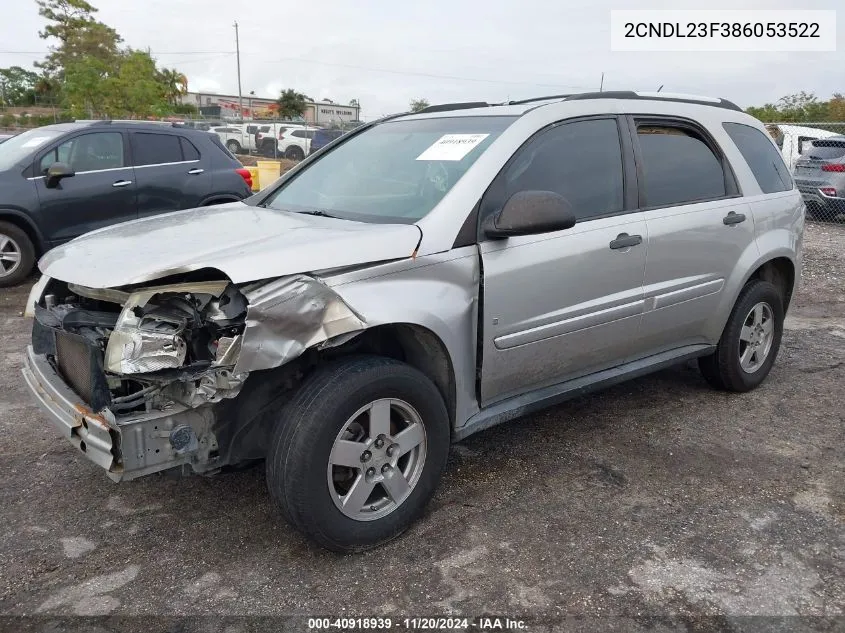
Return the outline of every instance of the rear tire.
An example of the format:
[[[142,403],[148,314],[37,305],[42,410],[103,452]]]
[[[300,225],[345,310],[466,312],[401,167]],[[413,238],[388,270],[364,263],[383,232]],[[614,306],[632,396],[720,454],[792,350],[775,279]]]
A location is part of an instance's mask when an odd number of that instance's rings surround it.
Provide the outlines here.
[[[304,159],[304,152],[301,147],[295,146],[290,146],[285,153],[285,157],[292,160],[300,161]]]
[[[8,287],[17,285],[24,281],[32,271],[34,266],[36,257],[34,245],[25,231],[14,224],[8,222],[0,221],[0,287]]]
[[[714,353],[699,359],[699,368],[707,382],[716,389],[738,392],[750,391],[760,385],[769,373],[778,353],[782,337],[784,316],[782,297],[775,286],[768,282],[760,280],[751,280],[744,286],[736,302]]]
[[[439,391],[425,375],[405,363],[382,357],[366,356],[342,359],[318,370],[302,384],[281,414],[267,457],[266,476],[270,495],[283,516],[300,532],[324,547],[337,552],[362,551],[399,537],[422,513],[440,479],[446,463],[451,438],[448,413]]]

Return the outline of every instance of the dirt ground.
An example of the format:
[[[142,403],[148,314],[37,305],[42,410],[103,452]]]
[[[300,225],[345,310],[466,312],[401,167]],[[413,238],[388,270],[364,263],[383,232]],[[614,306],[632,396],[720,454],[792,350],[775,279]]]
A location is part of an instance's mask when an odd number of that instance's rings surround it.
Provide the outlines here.
[[[806,232],[804,283],[790,312],[779,358],[768,380],[752,394],[732,395],[710,391],[692,363],[655,374],[476,435],[453,448],[447,474],[426,516],[402,538],[374,552],[343,557],[317,549],[287,527],[271,510],[261,468],[210,478],[171,479],[160,475],[116,485],[58,435],[26,393],[20,372],[30,324],[19,315],[29,287],[0,291],[0,615],[42,615],[44,628],[61,615],[378,615],[493,614],[532,618],[550,630],[573,615],[587,618],[584,630],[740,631],[754,620],[729,620],[725,616],[781,616],[777,630],[843,630],[845,621],[845,226],[810,225]],[[239,632],[246,629],[214,617],[204,630]]]

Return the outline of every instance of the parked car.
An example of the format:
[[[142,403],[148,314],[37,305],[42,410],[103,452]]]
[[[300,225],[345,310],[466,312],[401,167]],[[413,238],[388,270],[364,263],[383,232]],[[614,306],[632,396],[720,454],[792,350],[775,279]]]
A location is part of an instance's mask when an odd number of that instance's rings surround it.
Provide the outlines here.
[[[845,136],[833,136],[820,140],[812,141],[808,149],[796,164],[795,181],[805,200],[808,213],[813,217],[818,219],[835,220],[845,213]]]
[[[694,358],[714,388],[743,393],[762,384],[775,361],[801,261],[804,206],[782,159],[762,124],[728,101],[662,93],[607,92],[518,102],[502,106],[445,105],[365,124],[246,201],[179,212],[96,231],[51,251],[39,262],[43,274],[25,309],[36,318],[23,372],[30,389],[64,437],[115,480],[129,480],[169,468],[212,474],[227,465],[265,458],[269,492],[284,518],[315,541],[337,551],[355,551],[392,540],[418,518],[441,478],[452,441],[574,396]]]
[[[219,127],[214,127],[211,131],[218,135],[225,146],[231,153],[236,154],[250,153],[255,147],[255,135],[249,133],[245,130],[245,126],[238,124],[229,124]]]
[[[263,156],[276,157],[280,157],[284,155],[279,149],[278,142],[286,131],[290,129],[305,129],[309,126],[300,123],[285,121],[266,123],[262,122],[256,123],[255,146],[257,152]]]
[[[336,129],[331,129],[319,128],[315,130],[313,137],[310,142],[309,150],[309,154],[314,153],[326,145],[343,135],[344,131]]]
[[[0,287],[15,285],[28,276],[37,257],[53,247],[89,231],[116,223],[164,212],[239,200],[251,195],[251,175],[223,146],[216,135],[205,132],[151,123],[128,123],[100,121],[57,124],[26,131],[0,145]]]
[[[318,128],[302,126],[303,127],[290,127],[280,130],[278,145],[278,154],[292,160],[301,160],[310,153],[310,144]]]
[[[803,126],[782,124],[767,124],[767,129],[779,148],[790,172],[794,173],[796,165],[812,141],[836,136],[835,132]]]

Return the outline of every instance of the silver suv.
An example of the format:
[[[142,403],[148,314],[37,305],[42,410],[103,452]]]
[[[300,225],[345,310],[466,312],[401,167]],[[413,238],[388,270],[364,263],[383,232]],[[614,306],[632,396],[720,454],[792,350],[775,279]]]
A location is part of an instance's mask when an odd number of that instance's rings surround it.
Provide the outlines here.
[[[784,318],[800,268],[805,206],[764,126],[728,101],[679,95],[620,92],[557,97],[496,105],[479,103],[438,106],[364,125],[309,157],[274,185],[244,202],[171,213],[92,232],[46,254],[27,309],[35,318],[23,375],[35,397],[65,437],[117,482],[173,468],[207,474],[254,460],[265,460],[269,493],[288,522],[324,546],[341,552],[369,548],[396,537],[420,515],[442,476],[451,441],[595,389],[694,358],[711,386],[745,392],[762,383],[778,354]]]
[[[795,181],[805,200],[808,214],[820,220],[836,220],[841,215],[845,215],[845,136],[835,136],[813,141],[803,158],[796,162]]]

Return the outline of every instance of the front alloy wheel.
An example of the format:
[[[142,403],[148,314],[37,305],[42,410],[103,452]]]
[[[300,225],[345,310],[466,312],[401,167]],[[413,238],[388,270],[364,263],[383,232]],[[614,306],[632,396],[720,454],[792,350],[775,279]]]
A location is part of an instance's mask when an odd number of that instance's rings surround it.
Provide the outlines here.
[[[441,392],[425,374],[402,362],[378,356],[344,357],[319,369],[304,381],[281,413],[267,456],[267,480],[269,492],[281,514],[297,529],[326,548],[341,552],[357,551],[373,547],[397,537],[421,515],[445,468],[451,437],[449,419]]]
[[[396,399],[380,399],[361,408],[348,420],[336,438],[330,458],[327,473],[329,489],[336,507],[347,517],[360,521],[378,520],[397,509],[410,495],[422,473],[426,456],[426,433],[421,418],[414,408],[406,402]]]

